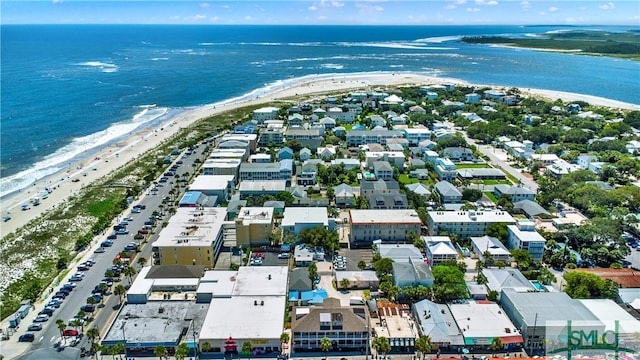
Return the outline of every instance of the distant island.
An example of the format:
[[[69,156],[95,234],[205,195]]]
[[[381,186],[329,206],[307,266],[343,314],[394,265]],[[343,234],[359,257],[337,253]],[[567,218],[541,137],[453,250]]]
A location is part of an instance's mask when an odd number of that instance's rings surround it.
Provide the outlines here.
[[[640,61],[640,32],[636,31],[618,32],[573,30],[575,31],[558,32],[542,34],[535,38],[518,38],[499,36],[464,37],[462,41],[466,43],[479,44],[497,44],[501,45],[561,52],[573,52],[580,54],[599,56],[607,56],[616,57]]]

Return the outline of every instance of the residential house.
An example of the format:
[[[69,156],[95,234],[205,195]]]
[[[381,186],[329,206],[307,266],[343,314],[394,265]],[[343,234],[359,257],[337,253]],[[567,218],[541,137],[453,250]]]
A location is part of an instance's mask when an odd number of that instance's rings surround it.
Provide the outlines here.
[[[318,352],[322,351],[320,346],[322,338],[328,337],[335,348],[344,351],[357,351],[368,346],[370,334],[368,315],[368,309],[363,305],[341,305],[340,300],[333,298],[327,298],[321,306],[305,307],[294,305],[291,314],[291,344],[293,352],[314,350]]]
[[[324,130],[331,130],[335,128],[336,126],[336,120],[330,117],[325,117],[321,119],[320,119],[319,123],[326,129]]]
[[[202,175],[232,175],[238,178],[239,174],[239,170],[241,163],[242,163],[240,159],[207,159],[202,166]]]
[[[369,169],[373,169],[373,163],[377,161],[386,161],[390,163],[395,165],[401,171],[403,171],[405,166],[405,157],[402,152],[384,151],[366,151],[365,154],[366,160],[366,164]]]
[[[331,160],[331,165],[344,165],[345,170],[349,170],[353,169],[360,168],[361,164],[359,160],[356,158],[344,158],[340,159],[337,159]]]
[[[376,179],[386,180],[385,181],[394,179],[393,178],[394,172],[392,166],[386,161],[375,161],[373,164],[373,168]]]
[[[336,206],[341,207],[350,207],[354,205],[355,201],[355,195],[353,190],[351,186],[343,183],[334,188]]]
[[[336,156],[336,148],[329,144],[325,147],[318,147],[316,151],[316,154],[318,158],[325,160],[329,160]]]
[[[253,163],[270,163],[272,162],[271,155],[266,153],[259,153],[251,155],[248,162]]]
[[[420,106],[418,105],[414,105],[409,108],[409,113],[414,114],[426,114],[426,110]]]
[[[445,352],[455,352],[465,346],[463,332],[459,329],[451,312],[446,304],[438,304],[428,300],[423,300],[412,304],[412,310],[413,318],[421,335],[429,336],[431,342],[431,346]]]
[[[510,252],[508,250],[497,238],[485,235],[481,237],[472,237],[470,238],[472,245],[472,250],[479,260],[486,262],[487,260],[487,256],[491,256],[494,261],[502,261],[506,264],[509,263]]]
[[[458,259],[458,254],[451,240],[448,236],[425,236],[421,238],[425,241],[426,258],[430,266],[435,266],[445,261]]]
[[[542,261],[546,240],[536,231],[534,222],[526,220],[519,220],[516,225],[509,225],[507,228],[509,235],[507,242],[510,249],[523,249],[530,253],[533,261]]]
[[[500,169],[494,168],[469,168],[457,170],[457,178],[463,181],[486,180],[506,180],[506,175]]]
[[[406,261],[394,261],[392,264],[392,273],[394,285],[402,288],[410,286],[417,287],[415,286],[433,287],[434,278],[429,267],[422,259],[418,260],[410,258]]]
[[[578,165],[572,164],[562,159],[561,159],[550,165],[547,168],[547,170],[551,176],[555,178],[559,178],[572,172],[580,170],[580,168]],[[591,163],[590,166],[591,167],[596,163]]]
[[[298,267],[290,271],[289,278],[289,291],[295,291],[299,292],[310,291],[312,290],[312,282],[309,276],[309,272],[307,267]]]
[[[529,155],[529,158],[534,161],[538,161],[545,165],[546,166],[552,164],[560,159],[556,154],[539,154],[533,153]]]
[[[312,154],[311,150],[307,148],[304,148],[300,150],[299,155],[300,161],[304,162],[310,159]]]
[[[287,180],[242,180],[239,185],[239,189],[240,197],[244,199],[255,196],[276,195],[281,192],[286,191],[287,184]]]
[[[339,137],[345,136],[346,134],[346,128],[342,126],[336,126],[333,130],[333,134]]]
[[[279,167],[280,179],[286,180],[288,184],[289,184],[293,175],[293,160],[289,159],[279,160]]]
[[[625,146],[629,154],[637,154],[635,153],[640,152],[640,141],[634,140],[630,140]]]
[[[286,141],[297,140],[301,144],[306,147],[313,148],[317,148],[322,144],[323,138],[319,129],[317,128],[310,129],[292,128],[288,128],[284,134]]]
[[[443,204],[450,203],[462,203],[462,194],[454,185],[447,181],[440,181],[434,185],[434,190],[439,194],[440,200]]]
[[[284,147],[277,152],[277,158],[280,162],[280,160],[289,159],[293,159],[294,155],[294,151],[290,148],[288,147]]]
[[[390,193],[378,192],[374,192],[366,196],[369,205],[369,209],[408,209],[408,201],[406,195],[402,194],[396,191]]]
[[[444,157],[448,158],[453,161],[473,161],[473,152],[471,149],[462,147],[446,147],[443,153]]]
[[[465,94],[465,99],[467,103],[471,104],[478,103],[481,99],[481,95],[476,93],[468,93],[470,94]]]
[[[449,159],[445,158],[436,158],[434,162],[435,171],[438,176],[438,179],[442,181],[446,181],[450,182],[454,181],[458,173],[456,169],[456,165]]]
[[[512,213],[520,213],[525,214],[528,218],[532,219],[541,215],[549,215],[551,214],[541,206],[535,202],[530,200],[524,200],[513,203],[513,208]]]
[[[344,278],[349,281],[349,288],[354,289],[366,289],[372,291],[378,290],[379,283],[380,281],[375,271],[371,270],[364,270],[360,271],[335,271],[335,278],[336,284],[340,285]]]
[[[303,165],[301,171],[297,174],[296,179],[296,184],[300,186],[312,186],[317,184],[317,167],[313,165],[309,164],[307,165]]]
[[[514,203],[519,201],[526,200],[534,201],[536,193],[535,191],[519,186],[515,186],[500,184],[494,186],[494,190],[493,192],[496,198],[504,196],[508,197],[511,202]]]
[[[258,141],[258,145],[264,147],[268,146],[271,144],[282,144],[284,141],[284,136],[285,132],[284,128],[268,128],[264,129],[260,132],[260,136]]]
[[[506,268],[502,269],[498,268],[486,268],[482,270],[483,275],[488,279],[486,284],[488,289],[500,293],[504,290],[509,289],[518,292],[532,292],[537,290],[533,285],[518,269],[512,268]]]
[[[422,196],[426,199],[429,199],[431,196],[431,191],[430,191],[428,186],[424,184],[420,183],[412,183],[414,184],[410,184],[406,185],[407,190]]]
[[[304,122],[304,116],[299,113],[295,113],[295,114],[289,116],[288,119],[288,126],[291,127],[302,127]]]
[[[597,156],[593,155],[584,154],[580,154],[577,160],[577,165],[581,167],[579,168],[586,169],[584,170],[589,169],[590,164],[598,161]]]
[[[398,192],[400,188],[398,182],[394,180],[387,181],[381,180],[368,181],[363,179],[360,183],[360,196],[367,196],[375,192],[378,193],[385,193]]]

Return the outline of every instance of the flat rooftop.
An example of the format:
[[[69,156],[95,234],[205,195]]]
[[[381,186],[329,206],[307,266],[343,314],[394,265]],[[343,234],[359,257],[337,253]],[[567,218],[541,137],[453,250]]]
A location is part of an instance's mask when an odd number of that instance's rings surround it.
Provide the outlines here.
[[[565,321],[570,320],[597,321],[597,319],[584,305],[577,300],[570,298],[565,292],[516,292],[512,290],[506,290],[501,293],[501,300],[507,298],[514,306],[517,311],[522,315],[524,322],[528,326],[543,325],[548,321]]]
[[[503,223],[514,224],[515,220],[508,212],[502,211],[479,211],[475,212],[465,211],[429,211],[428,216],[436,223]]]
[[[166,227],[160,231],[158,239],[153,244],[153,246],[166,247],[210,246],[217,238],[222,229],[225,219],[227,213],[225,208],[201,208],[181,207],[176,209],[176,213],[171,217]]]
[[[235,179],[235,175],[198,175],[193,181],[189,187],[190,192],[191,191],[223,190],[226,189],[233,183]]]
[[[282,221],[281,226],[295,226],[296,224],[313,223],[321,223],[325,226],[328,226],[328,213],[326,207],[287,207],[284,211],[284,216]]]
[[[125,304],[102,341],[103,343],[110,344],[121,342],[124,338],[129,347],[134,346],[138,347],[155,346],[161,344],[166,345],[177,345],[180,340],[183,329],[188,328],[193,324],[196,329],[201,328],[203,321],[202,315],[209,310],[209,304],[200,304],[190,301],[156,301],[143,304]]]
[[[505,337],[519,335],[519,332],[501,308],[496,303],[484,303],[482,304],[471,301],[464,304],[450,304],[449,307],[454,318],[458,326],[463,332],[465,338],[478,338]]]
[[[368,209],[364,210],[350,210],[350,222],[353,224],[368,224],[372,223],[379,224],[422,224],[422,223],[416,211],[412,210],[375,210]]]
[[[242,207],[238,213],[235,219],[237,221],[242,220],[242,223],[246,225],[251,224],[271,224],[273,217],[274,207]]]
[[[285,266],[254,266],[248,267],[244,266],[239,268],[236,276],[235,287],[233,293],[234,298],[241,296],[281,296],[286,297],[287,293],[288,273],[288,268]]]
[[[235,296],[231,298],[214,298],[211,302],[203,322],[204,324],[200,330],[199,338],[203,340],[226,339],[231,335],[238,339],[279,339],[283,329],[284,314],[286,303],[286,296]]]
[[[258,192],[262,191],[277,192],[286,191],[286,180],[242,180],[239,185],[239,192]]]

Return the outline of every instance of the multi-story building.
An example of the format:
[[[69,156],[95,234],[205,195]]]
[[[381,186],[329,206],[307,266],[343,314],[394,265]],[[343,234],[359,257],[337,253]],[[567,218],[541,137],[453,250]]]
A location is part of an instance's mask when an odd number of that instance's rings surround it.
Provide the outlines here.
[[[456,166],[450,159],[446,158],[436,158],[434,162],[435,171],[438,176],[439,180],[451,182],[455,181],[457,174]]]
[[[462,203],[462,194],[454,185],[447,181],[440,181],[434,185],[434,190],[439,194],[441,203],[445,204],[452,203]]]
[[[202,169],[202,175],[232,175],[238,178],[240,165],[241,163],[240,159],[209,159],[204,162]]]
[[[514,203],[519,201],[526,200],[534,201],[535,199],[536,192],[532,190],[519,186],[514,186],[499,184],[494,186],[494,195],[498,198],[502,196],[506,196]]]
[[[182,207],[176,209],[176,213],[171,217],[166,227],[160,231],[158,238],[153,244],[153,248],[158,250],[160,265],[201,265],[207,268],[213,268],[223,243],[223,232],[222,228],[226,217],[226,209],[218,207],[214,208],[204,207],[196,208]]]
[[[291,180],[282,177],[280,163],[242,163],[240,166],[240,170],[239,172],[241,181],[248,180]]]
[[[276,107],[262,107],[264,108],[260,108],[253,111],[253,116],[254,120],[258,121],[258,123],[262,123],[269,120],[275,120],[277,117],[280,109]]]
[[[400,171],[404,170],[405,157],[403,152],[397,151],[366,151],[365,154],[367,167],[371,169],[373,168],[373,164],[377,161],[386,161],[390,164],[396,165]]]
[[[249,153],[246,149],[232,148],[220,148],[218,149],[214,149],[209,155],[208,159],[240,159],[241,161],[245,161],[248,159]]]
[[[246,248],[261,245],[268,245],[270,242],[269,236],[273,229],[273,213],[274,209],[270,207],[242,207],[235,218],[236,238],[237,246],[242,246]]]
[[[217,141],[218,144],[228,141],[234,140],[248,142],[249,144],[249,151],[253,154],[256,150],[258,135],[256,134],[225,134],[222,138]]]
[[[402,132],[398,131],[382,129],[368,131],[366,130],[356,130],[348,131],[346,135],[347,145],[349,147],[356,147],[358,146],[372,143],[377,144],[386,145],[386,140],[394,138],[403,138],[404,136]]]
[[[291,314],[292,352],[313,350],[320,351],[321,339],[326,337],[330,339],[334,350],[351,351],[356,351],[368,346],[369,332],[368,309],[363,305],[342,306],[339,299],[329,298],[324,300],[323,305],[310,307],[304,306],[294,306]]]
[[[381,179],[386,181],[388,180],[392,180],[393,178],[394,172],[392,166],[386,161],[375,161],[373,164],[373,168],[376,179]]]
[[[450,260],[455,260],[458,258],[458,254],[451,240],[448,236],[426,236],[422,238],[425,242],[426,252],[426,257],[430,266],[435,266],[445,261]]]
[[[261,131],[260,134],[259,140],[258,142],[259,146],[267,146],[270,144],[280,144],[284,143],[284,135],[285,131],[284,128],[277,128],[271,127]]]
[[[333,231],[333,223],[330,224],[326,207],[287,207],[284,212],[284,216],[281,225],[284,232],[294,233],[295,235],[299,235],[302,230],[321,226]]]
[[[349,217],[351,243],[356,246],[365,246],[370,244],[377,240],[381,240],[384,242],[401,242],[406,241],[407,235],[411,232],[419,234],[422,223],[415,210],[366,210],[350,210]]]
[[[531,254],[534,261],[542,261],[546,240],[535,229],[535,224],[533,221],[521,220],[515,225],[511,225],[507,226],[509,236],[507,242],[510,249],[521,249],[525,250]]]
[[[408,128],[403,130],[405,136],[408,141],[410,146],[417,146],[421,142],[425,140],[430,140],[431,136],[431,131],[426,128]]]
[[[509,213],[502,211],[428,211],[428,227],[431,235],[437,235],[443,232],[450,234],[455,234],[461,238],[467,238],[473,236],[482,236],[486,235],[486,230],[489,225],[497,223],[515,224],[515,220]]]

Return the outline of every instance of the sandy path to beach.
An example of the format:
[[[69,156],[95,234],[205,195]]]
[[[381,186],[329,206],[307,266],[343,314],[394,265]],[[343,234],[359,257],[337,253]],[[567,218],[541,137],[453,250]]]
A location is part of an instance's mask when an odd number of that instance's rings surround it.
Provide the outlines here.
[[[60,173],[51,180],[37,182],[30,188],[3,199],[0,207],[3,216],[10,212],[11,220],[1,223],[1,236],[3,237],[21,227],[46,211],[66,201],[68,197],[76,193],[82,188],[109,174],[157,146],[183,128],[200,119],[239,107],[253,105],[301,95],[352,89],[366,90],[381,86],[414,85],[423,85],[449,83],[469,85],[465,82],[457,79],[431,77],[418,74],[362,73],[319,78],[307,77],[292,85],[280,88],[249,100],[207,105],[182,113],[154,129],[145,129],[120,142],[105,149],[93,159],[86,159],[79,163],[72,164],[69,171]],[[552,100],[560,98],[566,101],[583,100],[596,105],[627,109],[640,109],[640,105],[623,103],[618,101],[591,96],[539,89],[521,89],[525,92],[542,96]],[[47,199],[42,199],[40,206],[30,206],[29,210],[21,211],[21,205],[27,203],[46,187],[54,189]],[[71,182],[76,177],[80,182]]]

